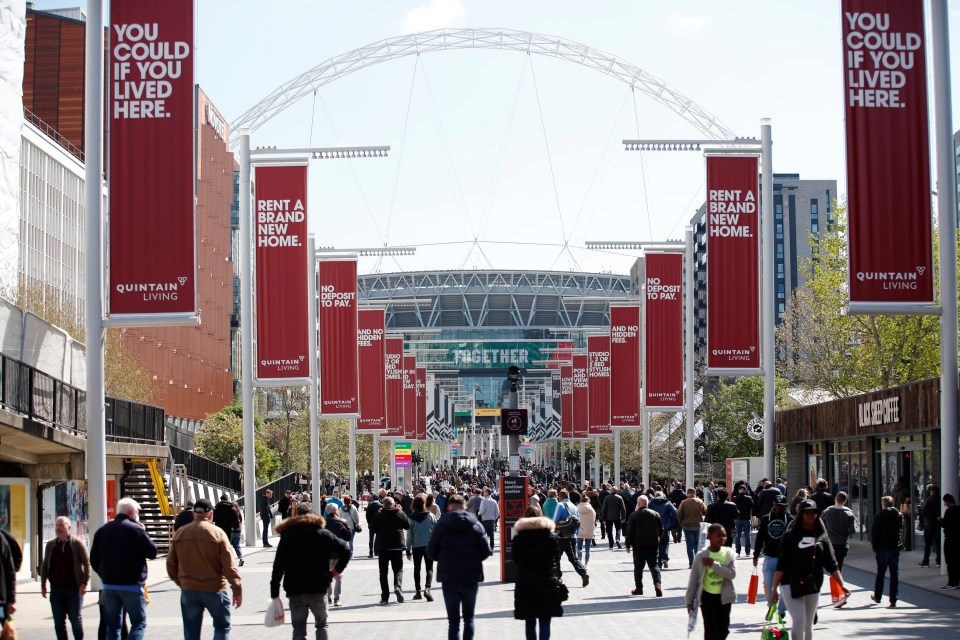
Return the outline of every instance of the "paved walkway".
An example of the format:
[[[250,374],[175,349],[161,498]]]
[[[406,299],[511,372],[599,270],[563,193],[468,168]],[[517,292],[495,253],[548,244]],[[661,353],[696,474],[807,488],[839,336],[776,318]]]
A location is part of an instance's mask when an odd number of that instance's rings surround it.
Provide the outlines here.
[[[664,598],[631,596],[632,566],[629,554],[598,544],[588,567],[592,581],[583,589],[565,559],[563,565],[572,596],[564,605],[565,617],[553,621],[553,638],[560,640],[590,637],[609,639],[650,637],[685,638],[687,618],[683,600],[688,574],[684,545],[671,545],[671,567],[663,573]],[[900,607],[892,611],[869,601],[873,580],[872,556],[867,544],[857,543],[848,557],[845,575],[853,593],[850,603],[840,611],[829,606],[829,593],[821,598],[820,619],[815,631],[818,638],[943,638],[960,639],[960,592],[939,591],[945,579],[936,574],[937,568],[917,569],[920,553],[905,553],[902,561]],[[405,562],[404,588],[408,599],[402,604],[379,605],[377,562],[366,557],[366,531],[356,539],[357,557],[344,573],[344,607],[330,611],[330,638],[375,638],[383,640],[411,637],[421,640],[446,639],[446,621],[440,588],[435,588],[436,602],[412,601],[413,589],[412,562]],[[233,640],[262,640],[290,638],[291,626],[268,629],[262,625],[269,594],[269,582],[274,549],[244,548],[246,563],[241,570],[244,587],[244,605],[233,613]],[[484,565],[487,581],[481,586],[477,609],[476,640],[510,640],[524,637],[522,622],[512,619],[513,588],[499,580],[499,551]],[[163,559],[150,563],[148,622],[147,638],[164,640],[182,638],[178,588],[166,577]],[[53,637],[49,604],[39,595],[39,583],[19,584],[16,620],[21,640],[46,640]],[[752,566],[749,559],[738,560],[737,589],[741,600],[733,609],[731,638],[759,638],[765,606],[744,603]],[[89,595],[84,610],[84,625],[88,638],[96,638],[98,619],[95,595]],[[207,619],[203,637],[212,638],[212,627]],[[650,577],[645,578],[646,593],[652,594]],[[703,637],[699,626],[691,637]]]

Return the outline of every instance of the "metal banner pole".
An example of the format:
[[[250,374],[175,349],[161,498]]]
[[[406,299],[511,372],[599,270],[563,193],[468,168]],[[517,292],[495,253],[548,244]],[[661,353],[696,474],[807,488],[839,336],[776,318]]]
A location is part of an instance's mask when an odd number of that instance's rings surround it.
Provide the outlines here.
[[[86,108],[84,116],[86,157],[85,174],[85,203],[87,219],[85,231],[86,257],[85,261],[86,281],[85,319],[86,341],[85,361],[87,390],[86,399],[86,429],[87,433],[86,476],[88,483],[88,530],[95,533],[107,520],[106,461],[104,391],[104,354],[105,332],[103,322],[103,188],[104,161],[102,152],[104,143],[103,120],[103,77],[104,73],[103,46],[104,25],[102,0],[92,0],[88,3],[85,42],[85,78],[84,97]],[[91,588],[97,591],[100,587],[99,576],[93,574]]]
[[[601,447],[601,439],[598,435],[595,439],[594,474],[594,488],[599,487],[602,475],[601,466],[601,459],[600,455]]]
[[[380,459],[380,449],[379,451],[380,438],[379,434],[375,433],[372,436],[372,451],[373,477],[374,485],[371,489],[371,493],[375,493],[374,489],[378,490],[380,485],[381,472]]]
[[[320,480],[319,435],[319,408],[318,391],[319,373],[317,344],[318,340],[317,331],[317,279],[315,239],[311,233],[308,237],[307,263],[308,281],[308,305],[309,347],[310,361],[309,366],[310,388],[309,392],[310,412],[309,428],[310,432],[310,447],[311,485],[314,498],[319,495],[321,487]]]
[[[614,482],[618,484],[621,472],[621,440],[622,430],[614,428],[614,433]],[[599,486],[595,488],[599,490]]]
[[[580,443],[580,468],[581,472],[580,477],[580,486],[585,485],[587,476],[586,461],[586,440],[582,440]]]
[[[932,0],[931,5],[931,17],[930,22],[933,59],[936,155],[938,188],[937,203],[939,234],[940,303],[942,308],[940,331],[941,357],[940,407],[941,451],[941,496],[949,493],[956,497],[960,491],[957,474],[958,462],[958,349],[957,254],[955,241],[957,226],[957,187],[953,154],[950,54],[948,20],[948,8],[946,0]],[[946,573],[946,562],[941,566],[941,574]]]
[[[398,477],[396,463],[396,457],[395,440],[391,439],[389,442],[390,450],[389,454],[390,456],[390,466],[391,488],[392,492],[397,490],[397,483]]]
[[[649,411],[643,410],[641,413],[642,461],[642,481],[645,489],[650,488],[650,454]]]
[[[250,199],[251,186],[250,129],[239,130],[239,203],[241,271],[241,392],[243,439],[243,477],[245,534],[246,546],[251,547],[256,545],[256,473],[254,440],[255,436],[254,425],[255,412],[254,395],[254,383],[255,372],[252,341],[254,332],[253,313],[253,288],[252,255],[253,250],[251,204]]]
[[[348,424],[349,434],[348,438],[349,456],[349,481],[346,491],[355,497],[359,495],[357,489],[357,484],[356,480],[357,476],[356,451],[356,418],[351,418]]]
[[[685,382],[686,392],[686,432],[685,455],[685,472],[686,488],[691,488],[695,486],[695,357],[694,271],[693,240],[693,230],[691,226],[686,226],[685,230],[686,256],[686,306],[685,315],[686,351],[685,355],[686,361]]]
[[[775,241],[774,224],[774,197],[772,155],[772,126],[770,118],[763,118],[761,122],[761,153],[762,175],[761,193],[762,201],[762,216],[761,220],[762,240],[761,280],[762,284],[761,315],[761,365],[764,377],[764,475],[771,480],[776,476],[775,465],[775,329],[774,296],[775,278],[774,245]]]

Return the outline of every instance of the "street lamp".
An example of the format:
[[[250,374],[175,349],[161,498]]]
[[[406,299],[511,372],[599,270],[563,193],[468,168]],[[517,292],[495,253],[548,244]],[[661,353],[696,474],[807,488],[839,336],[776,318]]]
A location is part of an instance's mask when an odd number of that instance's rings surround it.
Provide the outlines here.
[[[518,386],[520,375],[520,370],[516,365],[511,365],[507,371],[507,376],[509,383],[509,390],[508,403],[510,409],[519,409]],[[509,474],[512,476],[519,476],[519,435],[508,435],[508,448]]]

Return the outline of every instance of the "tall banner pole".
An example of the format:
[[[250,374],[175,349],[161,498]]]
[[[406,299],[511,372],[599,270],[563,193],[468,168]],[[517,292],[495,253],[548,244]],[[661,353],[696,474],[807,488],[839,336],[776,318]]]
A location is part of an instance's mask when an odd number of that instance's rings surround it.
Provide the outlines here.
[[[650,413],[644,409],[641,416],[642,430],[641,428],[642,444],[642,481],[645,489],[650,488]]]
[[[580,443],[580,465],[581,469],[580,478],[580,487],[584,486],[586,483],[586,479],[588,476],[586,466],[586,440],[582,440]]]
[[[392,492],[397,490],[397,482],[396,453],[395,443],[396,439],[395,438],[390,440],[389,444],[390,448],[390,466],[391,488]]]
[[[761,195],[762,217],[761,221],[763,245],[761,267],[761,275],[763,292],[761,316],[761,366],[764,378],[764,475],[772,481],[776,477],[775,460],[775,320],[774,304],[775,272],[774,249],[775,239],[772,152],[772,126],[770,118],[763,118],[761,122],[761,156],[762,174]]]
[[[648,306],[645,282],[641,289],[642,306],[640,323],[641,357],[641,384],[645,398],[647,391],[647,381],[646,362],[649,350],[647,345],[646,328],[648,313]],[[645,404],[641,410],[640,420],[641,424],[641,480],[645,490],[649,487],[649,413]]]
[[[595,439],[594,473],[594,487],[599,487],[601,476],[601,459],[600,455],[601,447],[601,439],[598,435]]]
[[[941,495],[949,494],[957,496],[960,491],[956,470],[958,466],[958,347],[957,254],[955,241],[957,225],[955,216],[958,207],[952,136],[952,120],[950,55],[947,0],[932,0],[931,5],[931,37],[933,53],[933,69],[935,112],[936,163],[938,184],[937,205],[939,233],[940,304],[942,309],[940,331],[941,357],[940,412],[941,445]],[[944,563],[941,573],[946,571]]]
[[[686,226],[685,230],[686,258],[686,280],[685,284],[686,300],[685,318],[686,348],[685,356],[686,360],[685,374],[686,380],[686,420],[685,472],[686,488],[691,488],[695,486],[695,367],[694,293],[693,280],[694,274],[693,239],[693,231],[691,226]]]
[[[318,312],[317,307],[317,279],[315,241],[314,235],[309,234],[307,245],[308,305],[309,349],[309,364],[308,371],[310,379],[309,401],[310,405],[310,447],[311,485],[314,495],[318,494],[320,487],[319,431],[318,419],[319,415],[319,364],[318,360],[317,335],[318,326],[317,321]]]
[[[250,129],[239,129],[239,163],[240,167],[239,188],[240,249],[241,259],[241,392],[242,414],[244,514],[246,546],[251,547],[256,545],[256,483],[254,433],[254,389],[255,365],[253,355],[253,289],[252,256],[253,248],[250,200],[251,186]]]
[[[372,453],[373,473],[375,485],[371,489],[371,494],[375,493],[374,489],[379,489],[381,475],[380,458],[380,452],[379,448],[380,440],[380,435],[377,433],[372,433]]]
[[[351,418],[348,425],[349,433],[349,439],[348,443],[349,453],[349,483],[346,491],[356,498],[359,494],[357,488],[356,441],[356,418]]]
[[[614,428],[614,482],[619,482],[621,470],[621,437],[622,431],[618,428]],[[596,489],[599,490],[599,483]],[[601,478],[601,484],[602,482],[602,476]]]
[[[88,483],[88,523],[90,531],[96,531],[106,522],[107,512],[104,391],[104,343],[102,274],[103,270],[103,214],[102,210],[103,158],[103,75],[104,71],[103,48],[104,21],[102,0],[90,0],[87,10],[87,27],[85,35],[85,76],[84,115],[86,162],[85,170],[86,244],[85,270],[87,275],[85,309],[86,346],[85,359],[87,387],[86,404],[86,426],[87,434],[86,475]],[[100,589],[99,577],[94,575],[92,589]]]

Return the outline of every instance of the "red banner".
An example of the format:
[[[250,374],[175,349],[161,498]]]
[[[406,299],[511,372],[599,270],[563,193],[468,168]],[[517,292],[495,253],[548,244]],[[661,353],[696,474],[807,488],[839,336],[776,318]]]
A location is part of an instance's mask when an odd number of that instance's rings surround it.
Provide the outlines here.
[[[306,200],[307,194],[307,166],[256,167],[255,221],[256,235],[255,265],[256,281],[256,330],[257,380],[281,380],[304,379],[310,376],[309,355],[309,331]]]
[[[360,387],[360,417],[357,422],[357,430],[362,431],[382,431],[386,429],[385,410],[386,406],[385,345],[384,333],[385,323],[385,312],[381,309],[361,309],[358,313],[358,356]]]
[[[114,0],[111,4],[108,104],[109,148],[109,314],[195,313],[196,309],[196,274],[194,201],[195,169],[194,146],[194,2],[190,0],[171,0],[164,2],[137,2]]]
[[[589,437],[589,390],[588,367],[588,354],[573,354],[572,359],[572,438],[583,439]]]
[[[407,440],[412,440],[416,438],[417,411],[416,382],[416,356],[404,356],[403,357],[403,437]]]
[[[559,369],[562,362],[569,362],[572,353],[573,345],[572,341],[558,341],[556,347],[556,349],[550,357],[549,362],[545,364],[548,369]]]
[[[321,416],[342,417],[359,415],[357,268],[356,259],[321,259],[319,263],[318,291],[319,303],[318,323],[319,327],[320,381],[320,412]]]
[[[684,255],[679,253],[647,253],[645,261],[646,285],[645,312],[645,405],[649,408],[672,410],[682,408],[684,397],[683,275]]]
[[[641,385],[640,376],[641,349],[640,330],[640,306],[611,306],[610,311],[611,324],[610,333],[610,378],[611,390],[610,397],[611,427],[639,426],[641,409],[640,390]]]
[[[590,437],[611,435],[611,411],[610,404],[611,384],[610,353],[610,335],[588,336],[587,341],[588,349],[589,417],[589,433]]]
[[[385,364],[384,368],[386,384],[386,417],[387,437],[403,437],[404,433],[403,427],[404,413],[404,397],[403,382],[404,378],[403,363],[403,338],[397,337],[395,338],[387,338],[385,342]]]
[[[706,162],[707,174],[707,323],[708,369],[755,370],[760,367],[759,334],[759,207],[758,158],[754,156],[708,156]]]
[[[923,4],[920,0],[842,0],[842,17],[847,169],[849,261],[849,293],[851,303],[933,303],[935,298],[932,242],[931,191]]]
[[[416,367],[415,372],[415,386],[417,407],[416,408],[416,433],[415,438],[420,441],[426,441],[426,422],[427,404],[426,381],[426,367]]]
[[[560,414],[561,426],[561,438],[573,438],[573,374],[571,365],[560,365],[560,373],[561,415]]]

